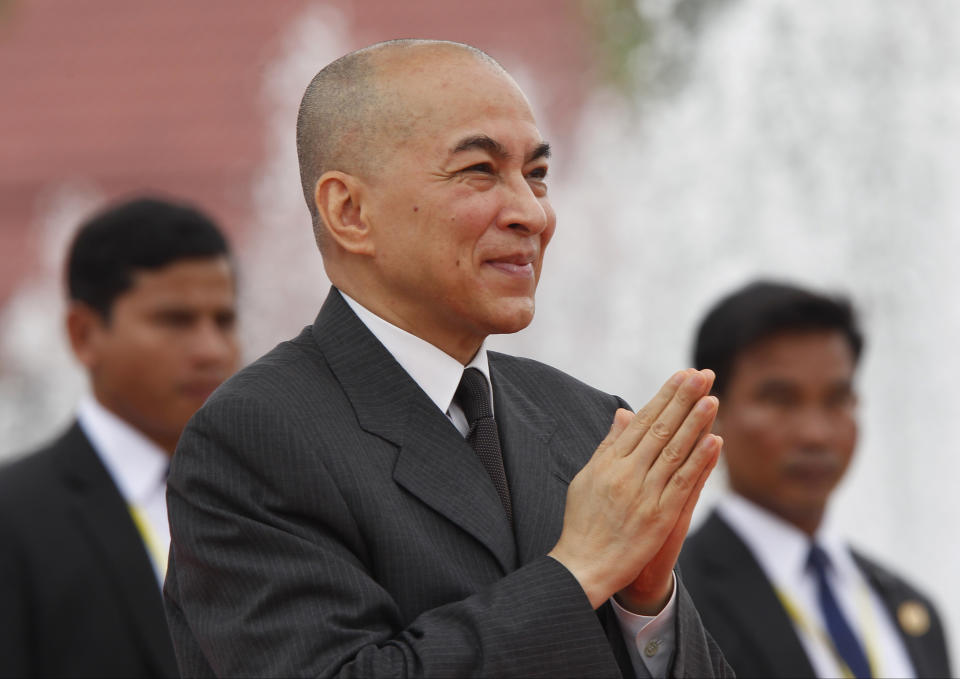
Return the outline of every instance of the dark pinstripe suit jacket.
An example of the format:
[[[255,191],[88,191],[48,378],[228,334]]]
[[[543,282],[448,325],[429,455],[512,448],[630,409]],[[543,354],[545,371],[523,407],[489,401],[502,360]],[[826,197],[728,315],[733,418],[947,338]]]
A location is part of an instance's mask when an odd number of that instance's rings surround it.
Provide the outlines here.
[[[705,622],[739,677],[814,677],[815,673],[792,623],[760,565],[737,533],[714,511],[685,543],[680,559],[683,575]],[[933,604],[910,585],[873,561],[855,553],[855,560],[896,621],[898,608],[906,601],[921,602],[930,614],[930,627],[922,634],[912,634],[897,625],[918,677],[951,677],[943,629]]]
[[[515,534],[509,527],[493,484],[464,438],[351,311],[338,293],[330,294],[315,323],[232,378],[204,406],[183,434],[167,487],[173,543],[165,593],[168,618],[181,669],[186,676],[522,676],[618,676],[629,661],[610,613],[595,614],[574,577],[546,555],[559,537],[567,485],[605,434],[619,401],[533,361],[490,354],[497,415],[514,506]],[[715,645],[707,637],[685,592],[681,592],[678,610],[679,649],[673,663],[677,675],[709,676],[725,667]]]

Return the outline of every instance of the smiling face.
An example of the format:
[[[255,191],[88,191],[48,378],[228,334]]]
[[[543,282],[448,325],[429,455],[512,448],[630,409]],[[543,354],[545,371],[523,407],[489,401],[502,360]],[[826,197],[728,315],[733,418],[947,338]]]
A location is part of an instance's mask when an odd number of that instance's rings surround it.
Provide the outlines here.
[[[839,331],[780,332],[745,349],[734,361],[716,422],[716,431],[724,438],[724,452],[732,488],[741,495],[781,517],[809,534],[813,534],[820,523],[829,497],[848,467],[855,447],[857,432],[853,383],[855,361],[848,339]]]
[[[381,95],[392,104],[390,115],[373,143],[377,160],[361,178],[359,197],[362,216],[371,238],[372,252],[368,264],[372,274],[362,289],[351,290],[360,302],[392,323],[428,341],[466,364],[488,334],[515,332],[527,326],[534,316],[534,299],[545,249],[555,229],[555,216],[546,192],[548,146],[543,142],[525,98],[507,74],[467,53],[442,46],[412,50],[407,56],[383,65],[380,75]]]
[[[113,301],[109,321],[86,305],[78,304],[71,309],[68,321],[75,352],[88,371],[94,393],[101,404],[171,453],[187,421],[218,385],[236,369],[239,353],[235,330],[235,287],[230,264],[225,257],[178,260],[157,270],[142,270],[134,274],[132,286]]]

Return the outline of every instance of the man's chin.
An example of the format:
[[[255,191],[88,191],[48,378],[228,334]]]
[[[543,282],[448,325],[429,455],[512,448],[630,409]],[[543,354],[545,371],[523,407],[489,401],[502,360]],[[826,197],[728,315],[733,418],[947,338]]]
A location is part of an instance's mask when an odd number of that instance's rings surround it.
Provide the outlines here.
[[[522,302],[518,300],[512,300],[504,305],[492,320],[490,334],[510,334],[518,332],[529,326],[533,319],[535,310],[533,300]]]

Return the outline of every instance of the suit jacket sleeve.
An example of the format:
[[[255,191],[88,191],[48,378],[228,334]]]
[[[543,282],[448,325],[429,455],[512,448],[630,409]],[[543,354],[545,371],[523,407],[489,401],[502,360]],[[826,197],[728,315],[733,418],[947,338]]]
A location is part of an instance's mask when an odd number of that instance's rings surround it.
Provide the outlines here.
[[[339,489],[317,455],[300,470],[270,463],[287,458],[284,448],[310,449],[310,443],[299,439],[301,428],[290,416],[265,404],[218,401],[201,411],[184,433],[170,476],[168,495],[173,544],[166,590],[168,615],[181,669],[185,675],[275,676],[617,676],[619,672],[603,630],[577,582],[561,564],[542,556],[461,600],[430,609],[408,621],[390,593],[378,583],[370,551]],[[308,474],[314,495],[306,517],[303,504],[288,505],[281,490]],[[451,558],[441,546],[437,558]]]

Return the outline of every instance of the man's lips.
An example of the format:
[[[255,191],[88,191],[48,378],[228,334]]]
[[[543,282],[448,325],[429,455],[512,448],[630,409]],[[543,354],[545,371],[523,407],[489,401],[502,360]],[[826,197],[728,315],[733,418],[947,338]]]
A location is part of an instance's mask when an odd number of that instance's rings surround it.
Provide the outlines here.
[[[841,468],[840,462],[834,456],[824,456],[816,458],[800,458],[789,461],[785,466],[785,470],[792,478],[812,483],[831,481],[837,476]]]
[[[525,277],[532,277],[534,274],[534,267],[535,255],[531,254],[519,254],[489,259],[485,263],[501,272],[512,276]]]

